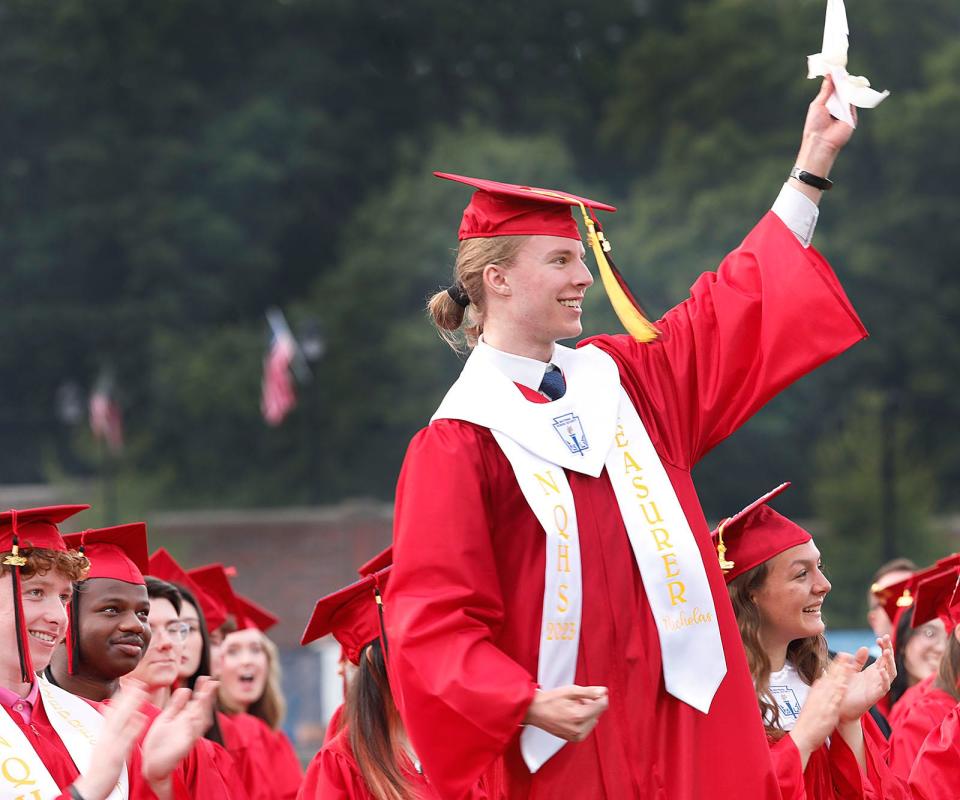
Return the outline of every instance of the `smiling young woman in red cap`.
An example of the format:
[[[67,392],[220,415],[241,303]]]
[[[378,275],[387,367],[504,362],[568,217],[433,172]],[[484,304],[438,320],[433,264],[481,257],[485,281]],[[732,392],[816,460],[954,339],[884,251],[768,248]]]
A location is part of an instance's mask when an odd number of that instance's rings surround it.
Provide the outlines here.
[[[862,648],[853,656],[841,654],[829,664],[821,609],[832,586],[822,571],[820,554],[808,532],[774,510],[768,503],[790,485],[786,482],[719,525],[713,536],[755,686],[757,702],[768,737],[783,797],[828,800],[843,798],[907,798],[905,787],[887,769],[883,757],[887,744],[869,714],[870,708],[888,691],[895,672],[892,647],[888,635],[876,641],[881,650],[880,658],[864,670],[868,648]]]
[[[828,79],[809,109],[795,168],[770,211],[718,269],[695,282],[690,297],[654,323],[646,320],[610,260],[610,246],[595,215],[612,207],[562,191],[438,174],[476,189],[461,221],[453,284],[430,300],[432,319],[447,339],[472,351],[463,371],[427,427],[411,442],[398,483],[394,535],[395,571],[387,626],[391,649],[390,671],[411,740],[440,796],[458,800],[503,759],[509,797],[673,798],[677,800],[779,797],[751,680],[690,472],[700,458],[788,385],[867,335],[827,262],[809,245],[825,178],[853,129],[831,117],[825,104],[833,89]],[[630,336],[597,336],[570,350],[556,343],[581,334],[582,301],[593,280],[583,258],[591,250],[614,308]],[[583,243],[574,217],[583,219],[588,238]]]

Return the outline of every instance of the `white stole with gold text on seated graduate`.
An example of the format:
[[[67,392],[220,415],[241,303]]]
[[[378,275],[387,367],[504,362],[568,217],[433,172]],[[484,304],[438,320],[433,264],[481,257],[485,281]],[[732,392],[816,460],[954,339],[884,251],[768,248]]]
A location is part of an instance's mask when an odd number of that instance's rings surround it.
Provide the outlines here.
[[[6,712],[0,712],[0,800],[52,800],[62,793],[28,739]],[[103,716],[84,700],[57,687],[38,677],[40,694],[47,717],[66,748],[80,774],[89,769],[95,744],[104,722]],[[129,796],[127,769],[124,765],[117,785],[107,800],[126,800]]]
[[[482,343],[474,350],[432,419],[459,419],[488,427],[513,468],[522,493],[546,533],[545,582],[537,677],[540,688],[549,689],[574,683],[579,645],[583,596],[577,514],[564,468],[597,478],[607,469],[659,634],[666,691],[705,714],[727,670],[713,600],[699,549],[666,471],[638,414],[620,382],[618,368],[611,357],[592,345],[575,350],[557,345],[552,360],[562,370],[568,389],[563,397],[550,403],[531,403],[496,365],[492,348]],[[534,773],[565,744],[565,740],[529,725],[521,733],[520,750],[529,769]],[[653,709],[633,709],[637,713],[649,713]]]

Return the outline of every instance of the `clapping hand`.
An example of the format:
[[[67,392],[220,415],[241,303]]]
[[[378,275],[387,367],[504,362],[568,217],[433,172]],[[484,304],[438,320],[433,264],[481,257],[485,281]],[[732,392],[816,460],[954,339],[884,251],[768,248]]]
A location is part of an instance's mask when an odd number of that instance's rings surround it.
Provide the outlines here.
[[[857,671],[850,680],[840,708],[840,722],[851,722],[859,719],[888,692],[897,673],[891,640],[888,634],[876,641],[881,650],[881,656],[866,669],[862,669],[867,659],[867,647],[860,648],[854,657]]]

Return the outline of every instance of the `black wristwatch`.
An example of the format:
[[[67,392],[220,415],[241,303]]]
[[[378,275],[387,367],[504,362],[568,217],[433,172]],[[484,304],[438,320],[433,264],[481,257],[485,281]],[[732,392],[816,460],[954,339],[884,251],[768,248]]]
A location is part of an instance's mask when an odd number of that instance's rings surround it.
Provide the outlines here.
[[[823,191],[827,191],[831,189],[833,185],[832,181],[826,178],[818,176],[806,171],[795,165],[790,172],[790,177],[797,179],[801,182]]]
[[[73,800],[85,800],[79,791],[72,785],[70,785],[67,790],[69,794]]]

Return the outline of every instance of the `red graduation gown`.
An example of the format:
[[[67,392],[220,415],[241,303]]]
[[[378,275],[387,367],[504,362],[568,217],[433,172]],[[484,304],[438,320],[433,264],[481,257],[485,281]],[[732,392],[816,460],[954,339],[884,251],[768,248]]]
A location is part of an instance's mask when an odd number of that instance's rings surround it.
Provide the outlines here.
[[[391,680],[410,737],[432,782],[445,800],[461,799],[501,754],[509,797],[672,798],[778,798],[779,793],[736,623],[690,472],[697,461],[783,388],[867,335],[828,264],[814,249],[804,249],[777,216],[770,212],[715,272],[700,276],[687,299],[657,323],[663,335],[653,343],[639,344],[624,335],[589,340],[615,358],[623,383],[654,443],[700,547],[716,606],[728,671],[706,716],[668,695],[663,686],[658,635],[609,479],[566,472],[576,503],[581,548],[584,601],[576,684],[608,686],[611,706],[586,742],[566,745],[532,777],[522,762],[518,729],[535,691],[544,582],[545,534],[520,492],[513,470],[488,429],[457,420],[438,420],[412,439],[398,483],[395,522],[395,564],[386,604]]]
[[[926,738],[933,731],[937,730],[956,705],[956,701],[946,692],[932,685],[932,679],[922,693],[918,693],[906,712],[902,713],[890,736],[887,760],[893,772],[904,780],[908,779],[917,757]],[[960,761],[955,769],[960,773]],[[924,684],[917,684],[913,690]],[[899,708],[899,701],[893,708]]]
[[[248,795],[236,775],[236,768],[230,755],[222,747],[202,737],[196,742],[187,755],[179,763],[174,773],[174,792],[177,797],[200,798],[228,797],[238,800],[248,800]],[[140,737],[138,746],[141,746],[156,718],[162,713],[162,709],[151,703],[145,703],[140,709],[148,718],[148,723]],[[94,705],[109,705],[108,700]]]
[[[251,800],[294,800],[302,782],[302,771],[292,744],[282,731],[272,731],[264,721],[250,714],[238,713],[229,715],[223,714],[218,715],[226,747],[233,757]]]
[[[936,672],[907,689],[886,716],[892,731],[896,729],[913,705],[931,689],[936,678]]]
[[[65,790],[79,777],[79,772],[66,747],[53,727],[46,714],[41,694],[38,698],[33,711],[30,724],[25,724],[19,714],[10,712],[4,707],[1,713],[7,713],[23,732],[58,787]],[[156,800],[156,795],[142,776],[141,767],[141,756],[139,746],[134,746],[127,763],[130,800]],[[174,800],[186,800],[188,796],[182,783],[174,779]],[[71,800],[69,793],[65,792],[49,800]],[[28,791],[24,796],[26,800],[30,800],[30,795]],[[96,708],[97,704],[89,703]]]
[[[913,800],[956,800],[960,795],[960,712],[960,706],[953,705],[940,724],[932,729],[921,746],[910,772],[909,785]]]
[[[343,728],[319,750],[309,766],[296,800],[375,800],[364,779],[350,747],[347,730]],[[439,800],[439,796],[423,776],[417,773],[411,763],[402,764],[404,776],[415,793],[409,800]]]
[[[897,779],[888,768],[884,759],[887,742],[869,714],[860,719],[864,737],[866,770],[861,769],[853,752],[837,731],[831,736],[829,747],[826,743],[812,753],[804,770],[800,772],[800,755],[791,737],[785,736],[771,745],[771,752],[780,785],[783,800],[905,800],[909,797],[904,782]]]

